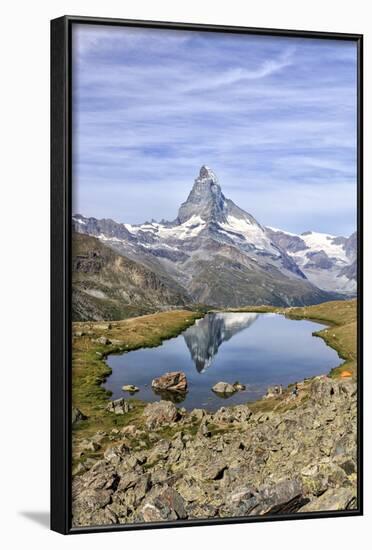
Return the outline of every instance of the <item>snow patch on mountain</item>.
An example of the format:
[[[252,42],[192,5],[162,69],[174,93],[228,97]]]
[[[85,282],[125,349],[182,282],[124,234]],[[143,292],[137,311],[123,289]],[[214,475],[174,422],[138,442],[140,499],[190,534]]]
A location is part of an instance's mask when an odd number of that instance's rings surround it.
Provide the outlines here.
[[[274,232],[282,233],[286,235],[291,236],[297,237],[298,235],[294,233],[292,233],[286,230],[281,230],[281,229],[270,226],[266,226],[266,228]]]
[[[353,234],[349,239],[343,237],[339,237],[329,234],[318,232],[310,231],[297,235],[293,233],[270,227],[268,229],[274,241],[286,249],[288,255],[294,260],[301,270],[312,283],[325,290],[329,290],[346,293],[355,293],[356,289],[356,279],[345,275],[345,269],[352,264],[356,253],[350,252],[350,243],[354,242]]]
[[[337,238],[336,236],[323,233],[313,232],[308,232],[300,236],[307,246],[314,251],[319,251],[323,250],[329,257],[335,258],[341,262],[345,262],[348,263],[348,259],[343,244],[337,242]]]
[[[183,223],[178,225],[157,223],[157,222],[148,223],[141,225],[135,225],[125,224],[125,227],[134,235],[138,236],[139,232],[148,233],[155,237],[162,239],[178,239],[182,240],[192,238],[198,235],[205,227],[206,223],[200,216],[194,215]]]
[[[240,239],[254,246],[259,250],[264,250],[275,256],[280,256],[280,253],[277,248],[273,246],[269,238],[261,227],[257,224],[252,223],[249,219],[243,218],[239,218],[229,215],[228,214],[226,223],[220,223],[219,225],[230,237],[232,235],[240,237]]]
[[[148,221],[139,225],[118,223],[109,219],[98,220],[77,215],[72,218],[75,231],[93,236],[103,241],[120,254],[141,263],[178,288],[182,288],[197,301],[213,305],[239,305],[249,303],[274,303],[278,305],[290,305],[312,303],[334,298],[328,291],[355,292],[355,270],[349,268],[355,260],[356,248],[356,235],[349,238],[310,232],[300,235],[262,226],[251,214],[243,210],[223,194],[216,175],[209,167],[204,165],[200,170],[186,201],[180,205],[177,217],[172,221]]]

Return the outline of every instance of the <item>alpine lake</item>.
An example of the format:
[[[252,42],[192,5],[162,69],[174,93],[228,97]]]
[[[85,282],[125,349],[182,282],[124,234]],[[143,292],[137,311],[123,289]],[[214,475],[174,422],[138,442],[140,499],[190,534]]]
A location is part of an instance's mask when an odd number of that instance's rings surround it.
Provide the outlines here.
[[[179,335],[154,348],[143,348],[119,355],[109,355],[107,362],[112,371],[105,383],[105,388],[112,392],[111,400],[133,396],[146,402],[151,402],[163,399],[171,399],[187,409],[200,408],[213,411],[224,405],[235,405],[257,400],[265,394],[269,386],[285,386],[329,371],[341,362],[336,351],[326,345],[324,340],[312,334],[325,327],[321,324],[304,320],[290,320],[279,314],[267,313],[241,313],[219,312],[209,313]],[[183,371],[187,377],[188,389],[187,394],[165,395],[158,394],[150,387],[153,379],[171,371]],[[212,392],[212,387],[219,381],[244,384],[245,389],[225,398]],[[134,385],[140,389],[132,395],[122,390],[123,385]]]

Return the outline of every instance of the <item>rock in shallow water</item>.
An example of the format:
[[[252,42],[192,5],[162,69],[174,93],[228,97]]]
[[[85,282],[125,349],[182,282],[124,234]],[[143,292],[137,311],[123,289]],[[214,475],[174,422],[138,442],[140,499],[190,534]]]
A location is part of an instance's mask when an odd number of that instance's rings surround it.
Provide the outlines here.
[[[152,384],[152,388],[160,392],[172,392],[185,393],[187,390],[187,379],[185,373],[180,371],[166,373],[158,378],[153,379]]]
[[[212,387],[212,391],[218,395],[227,396],[234,394],[237,390],[234,386],[235,385],[229,384],[229,383],[221,381],[217,383]]]
[[[123,391],[131,393],[134,393],[139,391],[139,388],[137,386],[130,384],[126,385],[123,385],[122,388]]]

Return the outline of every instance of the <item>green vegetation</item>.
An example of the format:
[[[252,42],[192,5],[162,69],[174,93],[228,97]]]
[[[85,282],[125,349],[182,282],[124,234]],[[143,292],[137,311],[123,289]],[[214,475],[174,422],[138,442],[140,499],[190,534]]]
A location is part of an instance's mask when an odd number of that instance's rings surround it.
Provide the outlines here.
[[[89,418],[73,427],[73,446],[74,452],[78,452],[78,443],[99,431],[107,433],[115,428],[119,429],[131,423],[140,427],[140,411],[144,408],[144,403],[137,399],[130,399],[133,409],[124,415],[117,415],[105,410],[109,393],[101,385],[111,372],[104,359],[110,354],[126,352],[145,347],[154,347],[160,345],[162,341],[176,336],[194,323],[196,319],[204,315],[199,311],[173,310],[121,321],[103,322],[73,322],[72,367],[72,396],[73,406],[80,410]],[[106,345],[97,341],[101,337],[107,338],[110,343]],[[110,442],[108,438],[100,443],[103,447]],[[89,456],[94,453],[85,452],[85,456]]]
[[[100,457],[107,446],[112,445],[113,437],[111,431],[132,424],[140,430],[143,426],[142,413],[145,403],[135,398],[130,399],[134,409],[123,415],[117,415],[106,410],[109,393],[101,385],[111,372],[105,360],[109,354],[126,352],[145,347],[159,346],[163,340],[174,337],[191,325],[206,312],[206,308],[198,311],[174,310],[120,321],[102,322],[73,322],[73,386],[72,390],[73,404],[89,418],[73,427],[73,442],[74,464],[87,459]],[[333,377],[356,376],[356,327],[357,305],[356,300],[328,302],[313,306],[284,308],[267,306],[254,306],[228,310],[236,312],[271,312],[282,314],[291,319],[307,319],[328,325],[323,329],[314,333],[337,351],[343,363],[328,374]],[[261,399],[249,405],[254,413],[263,413],[275,410],[282,411],[295,408],[308,399],[308,381],[298,382],[299,397],[293,400],[289,399],[291,388],[285,389],[282,398]],[[80,456],[80,443],[90,438],[100,431],[106,434],[100,442],[100,451],[84,450],[84,457]],[[178,427],[165,426],[158,434],[169,440],[179,431]],[[181,428],[192,436],[197,432],[200,422],[195,420],[191,425]],[[151,443],[145,430],[142,440],[135,442],[144,447],[150,447]],[[104,344],[96,341],[102,337],[107,338],[111,343]],[[211,431],[220,430],[219,426],[210,426]]]
[[[247,307],[234,309],[228,311],[245,312],[276,313],[295,320],[311,320],[326,325],[327,327],[312,334],[321,338],[331,347],[336,350],[339,356],[343,361],[339,366],[331,370],[328,376],[336,378],[351,377],[355,379],[357,375],[357,301],[355,300],[325,302],[317,305],[302,307],[279,308],[270,306]],[[298,407],[306,402],[309,397],[308,390],[309,382],[305,380],[298,383],[299,394],[296,399],[289,399],[292,389],[292,385],[285,389],[282,396],[259,400],[249,404],[251,411],[263,413],[273,411],[284,412]]]
[[[302,307],[298,307],[280,308],[267,306],[249,307],[234,309],[229,309],[229,311],[246,312],[272,312],[282,314],[291,319],[303,319],[312,320],[327,325],[325,329],[315,332],[314,335],[320,337],[331,347],[336,350],[343,362],[343,363],[331,371],[330,376],[334,377],[345,376],[351,376],[356,379],[357,369],[357,301],[355,300],[326,302],[317,305]]]

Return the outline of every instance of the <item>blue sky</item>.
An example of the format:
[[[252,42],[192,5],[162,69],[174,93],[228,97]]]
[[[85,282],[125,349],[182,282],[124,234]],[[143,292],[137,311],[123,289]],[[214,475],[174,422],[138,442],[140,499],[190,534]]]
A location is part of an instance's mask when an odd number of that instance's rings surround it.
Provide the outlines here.
[[[73,211],[87,216],[108,217],[120,222],[141,223],[152,218],[173,220],[181,203],[186,199],[201,165],[206,164],[215,171],[225,195],[256,217],[260,223],[295,232],[311,230],[347,235],[356,229],[356,48],[353,42],[210,33],[83,25],[75,25],[73,33]]]

